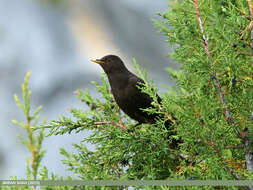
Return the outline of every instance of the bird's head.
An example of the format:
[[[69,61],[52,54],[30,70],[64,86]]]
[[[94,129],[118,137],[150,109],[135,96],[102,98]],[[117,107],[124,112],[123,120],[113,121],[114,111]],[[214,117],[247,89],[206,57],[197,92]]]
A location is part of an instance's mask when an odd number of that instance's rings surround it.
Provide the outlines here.
[[[118,56],[114,55],[109,55],[105,56],[100,59],[90,60],[93,62],[97,63],[102,67],[106,74],[117,73],[121,72],[128,71],[123,62]]]

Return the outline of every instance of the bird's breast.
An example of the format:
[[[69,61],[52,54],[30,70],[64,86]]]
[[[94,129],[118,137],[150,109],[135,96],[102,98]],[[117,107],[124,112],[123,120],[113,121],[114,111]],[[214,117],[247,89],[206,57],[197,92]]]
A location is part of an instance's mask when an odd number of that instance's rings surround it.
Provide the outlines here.
[[[140,81],[136,76],[130,75],[131,76],[127,75],[116,74],[114,75],[109,77],[110,86],[111,86],[112,93],[117,104],[123,112],[124,112],[133,119],[134,119],[141,123],[151,123],[149,122],[154,119],[150,120],[150,116],[145,112],[141,110],[152,106],[151,105],[152,99],[146,94],[141,92],[141,90],[136,86],[139,81],[140,83]]]

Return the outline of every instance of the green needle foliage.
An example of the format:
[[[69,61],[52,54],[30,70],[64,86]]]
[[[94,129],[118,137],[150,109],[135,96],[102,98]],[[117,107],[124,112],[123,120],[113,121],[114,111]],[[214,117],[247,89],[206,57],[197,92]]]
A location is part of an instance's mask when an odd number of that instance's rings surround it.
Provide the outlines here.
[[[15,96],[15,100],[24,113],[27,121],[25,124],[15,121],[19,125],[27,130],[29,140],[25,143],[32,154],[31,168],[28,173],[31,179],[37,179],[39,163],[43,155],[40,151],[44,133],[35,138],[31,129],[49,129],[48,136],[70,133],[90,132],[90,135],[81,142],[73,145],[77,151],[73,153],[61,148],[61,154],[65,156],[64,162],[79,179],[88,180],[164,179],[199,179],[236,180],[253,179],[253,112],[253,75],[253,7],[250,0],[227,1],[223,0],[176,0],[170,1],[170,9],[163,13],[159,13],[163,21],[154,20],[154,24],[167,39],[168,45],[173,47],[173,51],[169,56],[182,65],[179,71],[168,68],[168,72],[175,80],[178,87],[163,95],[161,104],[157,101],[156,90],[152,82],[147,81],[146,73],[142,71],[134,61],[136,70],[146,84],[138,87],[153,98],[154,108],[147,108],[146,112],[163,114],[164,118],[159,119],[155,124],[144,124],[135,126],[136,122],[120,111],[113,99],[106,77],[102,74],[101,83],[93,82],[101,98],[94,99],[89,92],[80,90],[75,91],[77,97],[87,108],[83,109],[69,108],[72,117],[61,116],[56,120],[51,121],[47,124],[31,124],[32,120],[37,121],[37,116],[41,108],[30,114],[30,94],[27,85],[27,77],[22,88],[24,104]],[[182,187],[182,189],[250,189],[250,187]],[[172,133],[163,126],[167,119],[176,118],[171,127],[177,134],[167,137]],[[169,143],[172,139],[182,139],[179,149],[170,149]],[[40,173],[41,179],[60,179],[53,175],[49,178],[47,169],[44,167]],[[178,189],[178,187],[139,187],[143,189]],[[94,189],[118,189],[115,187],[97,187]],[[95,145],[95,150],[87,149],[87,144]],[[93,187],[81,187],[87,189],[93,189]]]
[[[50,122],[50,124],[44,126],[44,128],[50,128],[49,135],[56,135],[87,130],[93,131],[89,137],[84,139],[85,142],[95,145],[96,151],[89,150],[84,143],[74,144],[74,146],[77,150],[78,154],[70,153],[67,150],[61,149],[61,153],[67,158],[64,161],[74,173],[78,174],[81,179],[95,179],[99,180],[106,179],[166,179],[175,167],[175,155],[169,149],[166,130],[163,126],[159,127],[151,125],[141,125],[134,128],[135,123],[129,119],[126,115],[121,112],[113,100],[111,93],[110,95],[109,87],[104,75],[102,77],[102,84],[95,83],[97,90],[101,94],[101,98],[94,100],[88,91],[84,92],[80,90],[75,91],[79,99],[89,106],[89,110],[71,109],[70,111],[75,119],[59,115],[59,120]],[[155,93],[151,90],[146,88],[146,91],[150,90],[151,93]],[[157,111],[155,110],[148,110],[151,112]]]
[[[45,137],[45,129],[40,129],[37,134],[31,129],[37,126],[46,124],[46,120],[44,118],[41,124],[39,124],[40,115],[39,114],[43,106],[40,106],[32,112],[31,111],[30,101],[32,93],[28,85],[28,81],[30,76],[30,72],[28,72],[25,77],[24,82],[21,87],[22,91],[23,104],[19,98],[15,93],[14,98],[18,107],[21,109],[25,116],[25,122],[23,123],[16,120],[12,121],[26,131],[27,138],[19,137],[21,141],[27,148],[31,155],[26,162],[26,179],[19,179],[15,176],[11,176],[11,180],[63,180],[63,177],[59,177],[54,174],[49,174],[48,169],[44,166],[41,165],[41,161],[47,151],[42,150],[42,144]],[[0,186],[0,190],[30,190],[34,190],[39,189],[35,186]],[[74,187],[50,187],[44,186],[39,188],[42,190],[70,190]],[[69,177],[64,180],[71,180],[71,177]]]
[[[28,72],[24,80],[24,84],[22,84],[23,105],[21,101],[15,93],[14,98],[16,102],[18,107],[22,110],[24,114],[26,119],[25,123],[18,122],[17,120],[13,120],[13,124],[14,123],[18,125],[22,128],[25,129],[29,139],[25,139],[21,137],[20,138],[23,144],[27,147],[29,152],[31,153],[31,157],[28,161],[26,165],[27,167],[27,178],[30,179],[36,180],[37,179],[38,171],[40,164],[41,161],[46,151],[45,150],[41,150],[42,146],[42,144],[45,134],[44,129],[40,130],[38,135],[35,134],[31,128],[38,125],[38,121],[40,117],[39,114],[43,106],[39,106],[33,113],[31,113],[30,106],[31,90],[29,90],[28,81],[30,76],[30,72]],[[46,123],[45,119],[42,124]]]
[[[181,162],[177,172],[173,173],[175,177],[184,178],[187,176],[193,176],[198,179],[253,179],[252,170],[249,166],[245,164],[247,156],[253,155],[252,133],[253,129],[252,121],[253,89],[253,82],[252,78],[253,68],[253,33],[252,28],[253,20],[252,5],[251,1],[197,0],[191,0],[181,1],[170,1],[170,9],[163,14],[158,13],[165,20],[161,22],[154,20],[155,26],[159,28],[161,33],[167,37],[167,41],[169,45],[174,47],[173,52],[169,56],[181,64],[180,72],[168,69],[170,75],[176,80],[178,87],[178,94],[169,96],[164,101],[171,103],[171,106],[164,105],[169,110],[174,113],[179,122],[177,133],[182,137],[184,142],[181,147],[181,152],[189,157],[190,164]],[[253,161],[251,156],[251,163],[251,168]]]
[[[84,144],[75,145],[79,153],[75,154],[62,150],[62,154],[66,156],[64,163],[82,179],[202,179],[252,179],[253,175],[250,166],[253,161],[246,156],[252,156],[252,121],[251,117],[253,101],[253,83],[252,76],[253,54],[252,31],[253,23],[250,10],[250,1],[217,1],[210,0],[178,1],[170,2],[170,9],[159,15],[164,18],[164,22],[153,21],[155,24],[166,37],[169,45],[174,47],[173,52],[169,56],[181,64],[180,70],[176,71],[171,68],[167,70],[177,83],[178,88],[163,96],[163,100],[161,105],[157,102],[155,94],[156,90],[152,83],[148,84],[144,73],[139,72],[139,76],[145,81],[144,87],[140,87],[145,92],[151,95],[154,99],[155,108],[146,109],[147,112],[157,112],[162,113],[170,119],[172,114],[177,119],[173,126],[178,134],[166,139],[168,132],[163,125],[166,119],[157,121],[156,125],[141,125],[133,127],[135,123],[122,113],[114,102],[109,89],[107,81],[102,76],[102,84],[95,83],[97,90],[101,95],[100,99],[93,99],[88,92],[76,91],[78,98],[89,106],[88,110],[71,109],[74,118],[61,116],[59,120],[53,121],[43,127],[50,128],[49,135],[56,135],[87,130],[91,130],[91,135],[83,141],[96,145],[96,151],[88,150]],[[168,141],[179,137],[184,141],[178,150],[171,150],[168,145]]]

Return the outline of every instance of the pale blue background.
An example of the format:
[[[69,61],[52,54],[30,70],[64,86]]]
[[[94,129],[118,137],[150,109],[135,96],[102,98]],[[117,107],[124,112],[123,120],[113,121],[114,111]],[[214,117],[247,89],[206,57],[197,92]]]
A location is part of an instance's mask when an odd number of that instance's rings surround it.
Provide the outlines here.
[[[10,122],[13,118],[24,122],[24,116],[17,108],[12,95],[17,92],[20,97],[21,93],[20,86],[27,71],[31,71],[32,104],[33,108],[43,104],[42,115],[48,120],[57,119],[58,114],[68,115],[67,108],[74,107],[86,108],[76,98],[73,94],[74,90],[88,88],[94,96],[98,98],[98,93],[94,90],[94,86],[90,84],[91,80],[99,81],[100,74],[103,70],[89,60],[93,58],[99,58],[107,54],[118,54],[123,58],[130,70],[134,71],[131,62],[134,57],[148,72],[148,77],[153,79],[160,90],[165,91],[159,84],[171,85],[171,81],[164,68],[168,66],[175,66],[166,55],[169,51],[165,37],[158,34],[150,19],[155,18],[159,19],[154,12],[163,12],[167,7],[167,1],[141,0],[124,0],[120,1],[114,0],[73,0],[66,6],[56,7],[44,4],[36,0],[0,0],[0,120],[0,179],[9,179],[8,175],[15,175],[19,178],[25,178],[25,159],[30,155],[17,137],[18,133],[25,136],[25,132]],[[62,176],[70,175],[60,161],[63,157],[59,153],[59,146],[72,151],[71,142],[78,143],[87,133],[60,136],[53,136],[45,139],[44,146],[48,151],[42,163],[47,166],[50,172],[55,172]]]

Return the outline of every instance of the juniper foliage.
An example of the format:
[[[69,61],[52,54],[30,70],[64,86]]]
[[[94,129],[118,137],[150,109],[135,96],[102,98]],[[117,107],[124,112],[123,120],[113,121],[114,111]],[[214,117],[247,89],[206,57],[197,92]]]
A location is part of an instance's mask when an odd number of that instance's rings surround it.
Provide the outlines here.
[[[82,109],[70,108],[71,117],[61,116],[57,119],[33,129],[48,128],[48,136],[91,131],[91,135],[81,142],[73,145],[77,151],[73,153],[61,148],[61,153],[66,157],[63,161],[73,173],[77,174],[80,179],[104,180],[147,179],[199,179],[203,180],[212,179],[232,179],[253,179],[253,128],[252,124],[253,86],[252,74],[253,70],[253,7],[251,1],[198,0],[170,1],[169,9],[163,13],[158,13],[164,21],[153,20],[154,24],[167,39],[168,45],[173,47],[173,52],[168,55],[181,65],[180,70],[167,69],[170,75],[177,82],[177,87],[162,95],[162,101],[159,105],[155,95],[157,90],[153,83],[147,81],[145,73],[136,65],[135,67],[140,77],[145,81],[145,85],[140,88],[154,99],[154,108],[145,109],[151,113],[158,112],[165,116],[153,124],[143,124],[135,127],[135,122],[122,112],[114,102],[106,77],[102,74],[101,83],[93,82],[101,98],[94,99],[88,91],[76,90],[77,98],[88,108]],[[177,133],[168,139],[169,132],[164,126],[165,121],[172,118],[171,112],[176,119],[172,127]],[[177,150],[170,150],[168,140],[181,138],[183,142]],[[145,189],[177,189],[177,187],[134,187]],[[211,187],[182,187],[182,189],[216,189],[221,187]],[[222,187],[224,189],[252,189],[252,187]],[[94,151],[87,148],[87,143],[93,144],[96,148]],[[99,189],[115,189],[112,187],[95,187]]]

